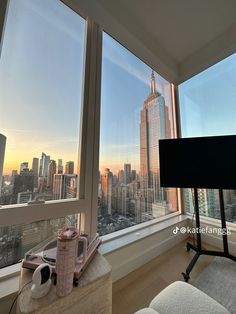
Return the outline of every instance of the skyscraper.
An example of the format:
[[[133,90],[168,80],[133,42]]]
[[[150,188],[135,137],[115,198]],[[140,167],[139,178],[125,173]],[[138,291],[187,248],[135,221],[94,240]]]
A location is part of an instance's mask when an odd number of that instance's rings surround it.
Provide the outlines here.
[[[63,166],[62,159],[58,159],[57,172],[57,174],[63,174]]]
[[[39,158],[33,158],[32,165],[32,171],[34,175],[34,187],[36,188],[38,187],[38,183],[39,167]]]
[[[65,174],[74,174],[74,162],[73,161],[69,161],[67,162],[66,163],[65,170]]]
[[[39,176],[43,177],[47,177],[48,175],[48,166],[50,162],[50,156],[45,154],[43,151],[42,154],[40,161],[40,165]]]
[[[131,164],[129,163],[125,163],[124,166],[124,176],[125,184],[129,184],[131,181]]]
[[[33,158],[32,165],[32,170],[34,174],[34,175],[38,177],[39,171],[39,158]]]
[[[51,160],[48,167],[48,172],[47,183],[47,187],[52,190],[53,190],[54,176],[56,173],[56,164],[55,160]]]
[[[150,86],[150,93],[148,97],[144,102],[144,106],[140,115],[140,174],[141,176],[140,181],[142,194],[146,201],[146,210],[152,210],[152,203],[157,203],[167,201],[167,190],[160,188],[159,149],[159,139],[170,138],[170,122],[168,108],[165,104],[165,101],[162,95],[156,90],[156,86],[154,72],[152,71]]]
[[[125,177],[124,170],[119,170],[118,173],[118,179],[119,183],[125,183]]]
[[[77,175],[57,174],[54,175],[53,192],[53,199],[57,200],[60,199],[75,198],[77,193]]]
[[[131,173],[131,181],[136,181],[137,177],[136,170],[132,170]]]
[[[102,202],[105,207],[106,211],[108,214],[112,214],[111,208],[112,202],[111,204],[112,196],[112,181],[113,175],[109,168],[106,168],[104,173],[105,174],[101,175],[101,179],[102,197]]]
[[[6,137],[4,135],[0,134],[0,197],[1,195],[2,179],[3,169],[4,161],[5,151],[6,141]]]

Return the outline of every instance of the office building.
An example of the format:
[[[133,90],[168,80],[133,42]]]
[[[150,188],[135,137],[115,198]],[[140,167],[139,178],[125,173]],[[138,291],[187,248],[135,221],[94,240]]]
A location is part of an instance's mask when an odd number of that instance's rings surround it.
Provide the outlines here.
[[[74,174],[74,162],[73,161],[69,161],[67,162],[66,163],[65,170],[65,174]]]
[[[54,176],[56,173],[56,164],[55,160],[51,160],[48,167],[47,185],[47,187],[51,190],[53,189],[54,177]]]
[[[18,171],[16,170],[12,170],[11,177],[11,183],[13,186],[15,176],[18,175]]]
[[[138,180],[137,179],[137,175],[136,170],[132,170],[131,173],[131,182],[134,181]]]
[[[122,169],[118,171],[118,179],[119,183],[125,183],[125,176],[124,169],[123,171]]]
[[[54,175],[53,192],[53,199],[57,200],[62,199],[75,198],[77,193],[77,175],[57,174]]]
[[[101,175],[101,180],[102,198],[102,202],[106,213],[110,214],[112,213],[112,201],[111,203],[112,197],[112,185],[113,175],[109,168],[105,168],[104,174]]]
[[[124,166],[124,182],[125,184],[129,184],[131,181],[131,164],[129,163],[125,163]]]
[[[159,140],[171,137],[170,136],[170,122],[168,108],[165,104],[165,101],[163,97],[156,89],[156,84],[153,70],[152,72],[150,86],[150,93],[148,97],[144,102],[144,106],[140,114],[140,158],[141,190],[143,195],[146,199],[146,206],[145,210],[152,210],[152,203],[158,202],[167,201],[167,194],[165,190],[160,187],[159,150]]]
[[[58,159],[57,170],[57,174],[63,174],[63,163],[62,159]]]
[[[4,135],[0,134],[0,197],[1,195],[2,179],[3,171],[4,161],[5,151],[6,141],[6,137]]]
[[[40,163],[39,176],[42,177],[47,177],[48,175],[48,166],[50,162],[50,156],[45,154],[46,153],[42,152],[42,157],[41,155]]]
[[[33,158],[32,165],[32,170],[35,176],[38,177],[39,173],[39,158]]]
[[[33,158],[32,165],[32,171],[34,175],[34,187],[36,188],[38,187],[38,183],[39,169],[39,158]]]

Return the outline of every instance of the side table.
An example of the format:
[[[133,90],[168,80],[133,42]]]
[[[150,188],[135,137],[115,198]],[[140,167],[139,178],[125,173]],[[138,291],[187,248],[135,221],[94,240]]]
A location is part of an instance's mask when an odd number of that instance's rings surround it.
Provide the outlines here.
[[[111,268],[109,264],[101,254],[97,252],[95,256],[80,278],[79,281],[78,287],[74,287],[72,291],[68,296],[62,297],[58,297],[56,294],[56,288],[53,284],[48,294],[44,297],[40,299],[31,299],[31,284],[24,287],[22,292],[18,297],[16,313],[19,314],[23,313],[52,314],[112,314],[112,291]],[[30,270],[22,268],[21,270],[20,287],[19,291],[25,284],[31,280],[33,272]]]

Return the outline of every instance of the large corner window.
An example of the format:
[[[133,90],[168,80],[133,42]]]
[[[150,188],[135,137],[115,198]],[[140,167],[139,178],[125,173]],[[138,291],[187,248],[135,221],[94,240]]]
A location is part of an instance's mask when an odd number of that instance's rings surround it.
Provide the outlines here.
[[[0,226],[0,268],[18,261],[26,250],[50,235],[68,220],[68,218],[58,218],[30,223],[34,219],[44,219],[44,212],[50,217],[57,217],[63,213],[80,212],[78,197],[78,160],[80,141],[82,98],[86,25],[85,20],[58,0],[36,1],[26,1],[10,0],[7,15],[0,61],[0,204],[12,219],[7,226]],[[69,220],[76,221],[76,217],[71,215]],[[51,201],[52,205],[46,205],[47,201]],[[22,225],[23,215],[26,223]]]
[[[225,135],[232,135],[236,134],[236,80],[236,53],[185,82],[179,86],[180,108],[181,125],[182,137],[208,136]],[[220,219],[220,208],[218,194],[218,190],[206,189],[198,189],[200,211],[202,215]],[[230,222],[236,222],[236,190],[224,190],[224,197],[226,219]],[[188,189],[184,189],[184,203],[186,212],[193,213],[193,192]]]
[[[177,194],[176,189],[166,189],[160,187],[159,162],[159,139],[170,138],[174,137],[171,84],[164,79],[107,34],[103,33],[102,79],[101,98],[100,152],[99,176],[98,231],[102,235],[122,229],[156,218],[172,213],[177,211]]]

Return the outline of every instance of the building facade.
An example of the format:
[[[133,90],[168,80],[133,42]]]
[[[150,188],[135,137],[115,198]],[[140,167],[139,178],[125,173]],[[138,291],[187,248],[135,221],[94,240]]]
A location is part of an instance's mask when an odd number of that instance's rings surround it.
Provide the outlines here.
[[[66,163],[65,170],[65,174],[74,174],[74,162],[73,161],[69,161],[67,162]]]
[[[47,187],[51,190],[53,190],[54,178],[55,173],[56,175],[56,164],[55,160],[51,160],[48,167],[48,172],[47,183]]]
[[[48,175],[48,168],[50,161],[50,156],[45,154],[46,153],[42,152],[42,157],[41,155],[40,163],[39,176],[42,177],[47,177]]]
[[[104,173],[101,177],[101,181],[102,197],[103,204],[108,214],[112,214],[112,183],[113,175],[109,168],[106,168]]]
[[[153,70],[152,72],[150,86],[150,93],[148,97],[144,102],[144,106],[140,114],[140,180],[141,194],[145,201],[143,211],[152,214],[155,212],[155,217],[157,212],[166,212],[167,204],[171,198],[176,202],[176,194],[173,198],[172,194],[177,192],[173,189],[165,189],[160,187],[160,177],[159,154],[159,140],[169,138],[171,137],[171,127],[169,115],[169,110],[162,95],[156,90],[156,84]],[[176,210],[176,203],[170,205],[170,211]]]
[[[4,135],[0,134],[0,197],[1,195],[2,179],[3,171],[4,161],[5,151],[6,141],[6,137]]]

